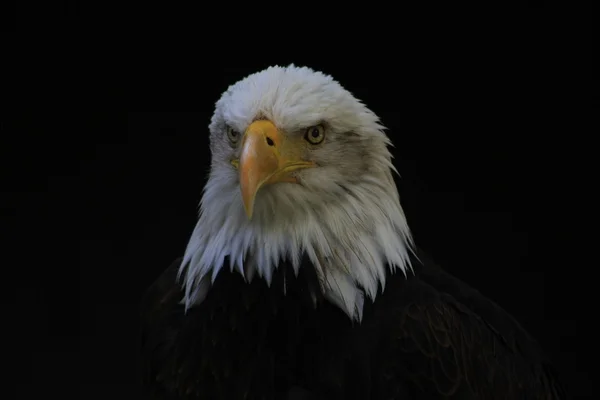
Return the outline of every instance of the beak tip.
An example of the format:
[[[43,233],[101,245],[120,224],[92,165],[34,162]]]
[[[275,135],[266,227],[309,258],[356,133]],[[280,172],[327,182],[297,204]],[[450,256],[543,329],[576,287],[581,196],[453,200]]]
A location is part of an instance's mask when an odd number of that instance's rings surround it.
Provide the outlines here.
[[[245,213],[249,221],[250,220],[252,219],[253,211],[253,204],[249,204],[245,202],[244,203],[244,207]]]

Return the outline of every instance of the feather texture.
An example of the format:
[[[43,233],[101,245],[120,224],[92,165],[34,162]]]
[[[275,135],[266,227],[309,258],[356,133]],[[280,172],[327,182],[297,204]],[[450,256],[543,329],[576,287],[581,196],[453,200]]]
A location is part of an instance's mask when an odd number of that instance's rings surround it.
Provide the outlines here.
[[[211,171],[202,196],[199,219],[187,246],[179,272],[185,284],[184,303],[189,308],[201,303],[217,276],[225,267],[237,271],[250,280],[257,276],[270,284],[280,263],[291,263],[296,272],[299,268],[301,254],[305,254],[317,270],[324,295],[356,321],[360,321],[365,296],[374,299],[380,287],[385,287],[386,269],[410,271],[409,256],[412,240],[392,175],[395,171],[388,148],[391,143],[376,115],[331,77],[307,68],[290,67],[272,67],[253,74],[231,86],[218,101],[209,129],[212,155]],[[256,195],[253,217],[249,221],[242,204],[238,171],[229,162],[239,156],[240,148],[231,144],[227,137],[227,126],[242,132],[257,118],[270,120],[286,138],[301,137],[308,126],[321,123],[326,125],[326,139],[321,146],[300,149],[303,159],[311,161],[319,167],[293,172],[298,184],[278,184],[262,187]]]
[[[305,256],[297,277],[291,264],[282,264],[275,270],[270,289],[263,279],[247,283],[239,274],[224,270],[216,279],[204,302],[186,314],[179,300],[182,289],[174,282],[181,259],[177,260],[149,290],[143,308],[143,350],[145,399],[391,399],[566,399],[552,369],[534,340],[507,314],[495,304],[433,264],[420,252],[423,263],[413,260],[416,275],[388,274],[388,287],[374,302],[366,298],[362,323],[353,322],[335,305],[325,300],[318,288],[318,277]]]

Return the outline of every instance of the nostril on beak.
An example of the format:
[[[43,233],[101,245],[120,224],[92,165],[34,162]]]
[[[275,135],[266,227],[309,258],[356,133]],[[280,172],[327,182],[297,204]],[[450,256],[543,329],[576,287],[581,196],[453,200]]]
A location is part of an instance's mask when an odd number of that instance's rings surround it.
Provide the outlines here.
[[[267,136],[266,139],[268,145],[270,146],[274,146],[274,142],[271,138]]]

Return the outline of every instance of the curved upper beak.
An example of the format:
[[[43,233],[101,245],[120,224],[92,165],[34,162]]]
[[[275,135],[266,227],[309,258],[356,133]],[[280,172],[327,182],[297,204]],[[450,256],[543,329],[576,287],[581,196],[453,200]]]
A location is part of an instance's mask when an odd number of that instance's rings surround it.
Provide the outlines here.
[[[289,173],[298,169],[314,167],[315,163],[304,161],[301,157],[303,150],[301,143],[287,139],[276,127],[273,123],[267,120],[259,120],[252,123],[247,129],[242,140],[242,148],[239,162],[233,159],[232,164],[239,168],[241,193],[244,206],[248,218],[252,218],[256,194],[263,185],[280,182],[297,182]]]

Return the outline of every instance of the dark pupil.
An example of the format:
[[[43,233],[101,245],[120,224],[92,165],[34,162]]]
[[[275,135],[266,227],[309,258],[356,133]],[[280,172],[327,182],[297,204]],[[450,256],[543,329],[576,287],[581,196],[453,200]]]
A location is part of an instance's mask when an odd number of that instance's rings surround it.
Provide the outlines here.
[[[318,128],[313,128],[312,133],[311,131],[311,136],[314,138],[318,138],[320,134]]]
[[[235,137],[237,134],[238,133],[234,130],[231,130],[231,135]]]

